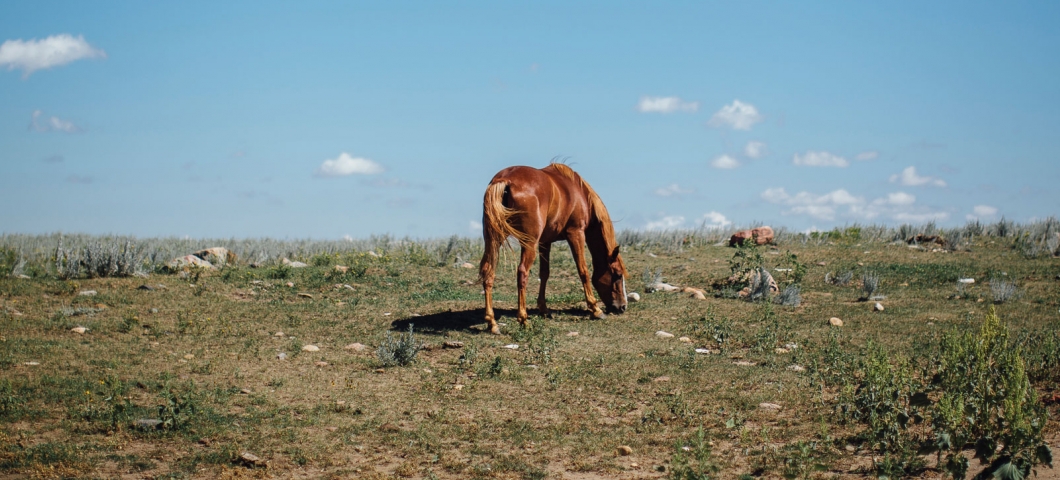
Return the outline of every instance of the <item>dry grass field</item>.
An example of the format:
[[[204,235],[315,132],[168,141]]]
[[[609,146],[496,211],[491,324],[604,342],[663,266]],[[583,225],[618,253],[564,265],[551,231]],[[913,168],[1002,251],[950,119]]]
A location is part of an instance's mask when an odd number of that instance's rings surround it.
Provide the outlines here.
[[[548,296],[554,318],[533,317],[529,330],[514,321],[515,291],[512,254],[501,263],[495,296],[504,334],[483,332],[481,285],[476,283],[477,269],[423,259],[408,248],[375,254],[353,248],[295,258],[309,265],[298,269],[271,260],[254,269],[243,259],[223,269],[139,276],[59,279],[44,266],[28,275],[0,279],[0,478],[754,478],[947,477],[977,450],[985,450],[999,473],[1004,464],[1037,470],[1038,478],[1058,478],[1058,470],[1044,466],[1043,440],[1057,452],[1060,379],[1060,259],[1050,254],[1026,255],[1008,236],[973,235],[958,249],[861,238],[840,231],[815,243],[780,237],[776,246],[741,250],[700,242],[669,248],[624,244],[631,291],[642,297],[624,314],[589,320],[569,251],[555,249]],[[760,265],[774,274],[782,289],[797,282],[799,305],[741,299],[727,280],[734,271]],[[668,283],[705,289],[706,300],[681,292],[645,292],[644,282],[659,278]],[[991,463],[967,462],[969,478]],[[874,277],[880,285],[871,293],[862,285]]]

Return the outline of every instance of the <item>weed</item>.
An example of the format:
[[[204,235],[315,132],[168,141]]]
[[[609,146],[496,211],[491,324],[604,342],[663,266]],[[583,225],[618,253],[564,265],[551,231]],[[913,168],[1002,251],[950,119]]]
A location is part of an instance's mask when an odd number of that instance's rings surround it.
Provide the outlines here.
[[[990,287],[994,303],[1000,304],[1019,297],[1020,292],[1015,283],[996,278],[990,279]]]
[[[478,346],[474,343],[470,343],[465,346],[459,360],[459,364],[460,368],[466,371],[473,368],[478,358]]]
[[[713,306],[709,306],[705,316],[694,326],[695,334],[704,335],[716,342],[719,348],[724,348],[730,340],[732,336],[732,321],[726,317],[718,318]]]
[[[710,444],[702,427],[699,427],[692,436],[683,441],[678,441],[675,446],[675,452],[672,457],[669,478],[675,480],[708,480],[721,469],[712,462]]]
[[[839,286],[845,286],[849,284],[852,280],[854,276],[854,271],[847,271],[842,273],[835,275],[831,272],[827,273],[825,277],[825,282],[828,283]]]
[[[396,366],[405,366],[414,362],[419,351],[424,346],[415,339],[413,331],[413,324],[409,324],[409,331],[401,334],[395,339],[388,330],[386,333],[386,337],[377,350],[376,354],[378,358],[385,367]]]
[[[869,300],[873,298],[879,290],[880,282],[880,277],[875,273],[871,272],[867,272],[862,275],[862,290],[864,294],[862,298],[864,300]]]
[[[524,345],[528,364],[536,364],[547,365],[552,362],[554,352],[558,346],[556,338],[557,331],[554,327],[548,326],[542,319],[535,317],[525,326],[521,326],[510,335],[515,342]]]
[[[777,296],[775,300],[777,303],[784,306],[797,307],[801,304],[800,287],[796,283],[785,287],[782,293]]]

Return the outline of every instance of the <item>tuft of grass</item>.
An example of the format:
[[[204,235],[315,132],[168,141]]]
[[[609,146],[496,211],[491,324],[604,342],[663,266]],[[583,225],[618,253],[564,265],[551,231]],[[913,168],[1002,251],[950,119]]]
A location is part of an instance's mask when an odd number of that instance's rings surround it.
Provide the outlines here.
[[[398,366],[405,366],[415,362],[417,355],[423,346],[415,339],[413,331],[413,324],[409,324],[409,328],[407,332],[401,334],[395,339],[388,330],[386,337],[376,352],[377,357],[385,367]]]
[[[862,275],[862,290],[864,294],[863,299],[866,300],[870,300],[878,294],[880,283],[880,276],[873,272],[867,272]]]
[[[797,307],[801,304],[800,287],[794,284],[785,287],[785,289],[775,298],[775,302],[784,306]]]
[[[1018,297],[1020,292],[1015,283],[996,278],[990,279],[990,287],[994,303],[1001,304]]]

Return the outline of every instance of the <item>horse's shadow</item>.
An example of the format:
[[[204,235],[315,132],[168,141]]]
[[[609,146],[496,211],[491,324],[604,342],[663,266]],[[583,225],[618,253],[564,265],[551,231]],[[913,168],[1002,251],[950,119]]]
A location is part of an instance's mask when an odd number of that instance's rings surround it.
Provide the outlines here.
[[[411,325],[416,333],[431,334],[444,334],[450,331],[462,331],[475,334],[487,332],[486,322],[484,318],[484,308],[468,310],[441,312],[395,320],[391,324],[391,331],[407,331]],[[516,318],[517,311],[513,309],[495,309],[494,313],[499,322],[518,325]],[[583,309],[573,308],[551,310],[552,316],[564,315],[575,316],[587,316],[588,312]],[[536,310],[530,309],[530,316],[536,315]]]

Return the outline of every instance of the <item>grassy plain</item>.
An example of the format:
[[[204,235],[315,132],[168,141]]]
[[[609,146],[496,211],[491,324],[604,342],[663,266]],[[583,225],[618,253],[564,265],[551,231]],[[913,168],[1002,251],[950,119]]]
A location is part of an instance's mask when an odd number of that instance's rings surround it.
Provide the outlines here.
[[[619,478],[856,477],[877,475],[882,455],[865,435],[866,425],[842,414],[842,387],[827,381],[829,362],[878,352],[919,369],[927,368],[944,332],[977,330],[993,305],[1014,338],[1027,338],[1027,370],[1040,398],[1059,393],[1056,350],[1042,343],[1060,334],[1060,258],[1021,255],[1007,239],[973,237],[961,251],[939,251],[886,242],[783,243],[760,252],[767,269],[790,268],[793,254],[805,269],[799,307],[742,300],[720,285],[729,275],[734,249],[704,244],[666,251],[631,247],[622,250],[631,274],[629,288],[643,297],[624,314],[591,321],[580,300],[580,288],[568,250],[555,249],[548,297],[554,318],[532,317],[533,329],[523,330],[514,320],[514,267],[509,254],[499,271],[496,299],[505,334],[484,333],[477,270],[352,251],[302,258],[310,267],[236,265],[204,274],[60,280],[44,275],[0,279],[0,478],[34,477],[121,478]],[[402,333],[410,326],[426,347],[409,366],[383,367],[375,352],[389,332]],[[706,301],[675,292],[646,293],[638,277],[645,271],[659,271],[668,283],[708,289]],[[863,273],[878,274],[884,311],[873,311],[874,302],[859,301]],[[1010,279],[1021,294],[994,306],[989,279]],[[908,475],[940,478],[934,454],[923,454],[923,464]],[[1044,437],[1057,450],[1056,403],[1051,403]],[[855,272],[847,286],[824,281],[845,272]],[[793,273],[775,274],[783,290]],[[958,277],[976,279],[958,292]],[[159,426],[135,423],[143,419],[163,421]],[[842,318],[842,328],[829,325],[830,317]],[[345,274],[333,270],[339,264],[353,267]],[[356,342],[367,346],[361,351],[344,348]],[[462,342],[463,348],[444,348],[445,342]],[[1057,471],[1039,467],[1043,479]]]

